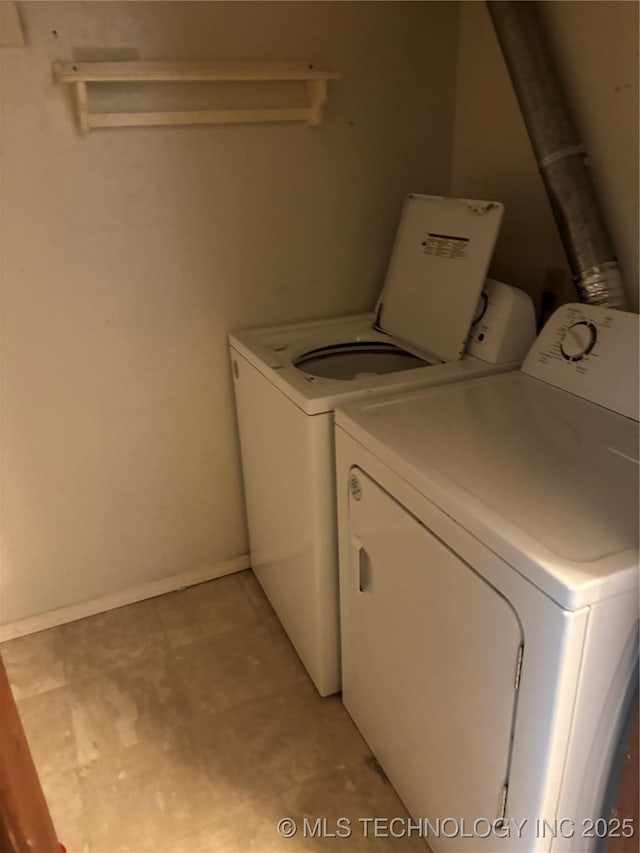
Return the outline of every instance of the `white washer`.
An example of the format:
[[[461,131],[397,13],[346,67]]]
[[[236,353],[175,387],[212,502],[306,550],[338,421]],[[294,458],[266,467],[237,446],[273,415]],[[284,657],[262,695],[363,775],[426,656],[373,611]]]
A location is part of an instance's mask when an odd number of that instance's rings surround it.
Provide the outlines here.
[[[576,304],[562,307],[550,318],[519,371],[373,401],[361,401],[336,412],[336,445],[340,550],[340,582],[344,703],[413,816],[431,821],[427,841],[434,851],[572,851],[592,850],[602,832],[629,832],[616,822],[597,824],[627,702],[638,676],[638,316],[605,308]]]
[[[338,577],[333,438],[333,410],[337,404],[375,394],[458,381],[469,376],[517,368],[535,335],[533,305],[523,292],[489,279],[479,300],[502,214],[502,207],[496,203],[412,195],[405,205],[385,284],[375,313],[236,333],[230,339],[252,562],[254,571],[321,695],[340,690]],[[473,322],[473,332],[464,355],[465,342]]]

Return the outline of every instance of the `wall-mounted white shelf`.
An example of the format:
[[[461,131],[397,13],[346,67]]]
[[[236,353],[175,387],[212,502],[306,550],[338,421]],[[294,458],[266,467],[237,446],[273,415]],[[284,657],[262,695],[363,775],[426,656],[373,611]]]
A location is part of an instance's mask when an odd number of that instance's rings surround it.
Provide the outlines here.
[[[60,82],[73,86],[80,130],[85,134],[92,128],[108,127],[251,123],[262,122],[304,122],[310,125],[319,125],[327,95],[327,80],[339,78],[338,74],[317,68],[311,63],[272,62],[158,62],[125,61],[121,62],[54,63],[54,76]],[[306,83],[308,102],[305,106],[144,112],[91,112],[89,108],[87,84],[176,83],[197,83],[206,82],[235,83],[285,82],[298,81]]]

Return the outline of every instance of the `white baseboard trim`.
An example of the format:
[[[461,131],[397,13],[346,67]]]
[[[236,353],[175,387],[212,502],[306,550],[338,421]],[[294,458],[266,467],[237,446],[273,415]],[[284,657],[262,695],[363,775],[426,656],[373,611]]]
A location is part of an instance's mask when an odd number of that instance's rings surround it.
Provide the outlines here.
[[[212,565],[153,581],[119,592],[109,594],[84,602],[60,608],[0,626],[0,640],[4,641],[34,633],[150,598],[178,590],[250,568],[250,554],[243,555]]]

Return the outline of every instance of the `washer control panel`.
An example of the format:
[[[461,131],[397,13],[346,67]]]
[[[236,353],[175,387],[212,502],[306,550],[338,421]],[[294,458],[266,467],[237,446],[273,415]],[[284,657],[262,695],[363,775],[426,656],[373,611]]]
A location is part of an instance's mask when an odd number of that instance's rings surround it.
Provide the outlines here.
[[[467,354],[493,364],[522,362],[535,339],[535,312],[532,300],[524,291],[487,277],[480,299],[477,304],[474,318],[466,347]]]
[[[522,368],[524,373],[638,421],[639,352],[640,322],[638,315],[603,306],[572,303],[560,307],[551,317],[530,349]]]

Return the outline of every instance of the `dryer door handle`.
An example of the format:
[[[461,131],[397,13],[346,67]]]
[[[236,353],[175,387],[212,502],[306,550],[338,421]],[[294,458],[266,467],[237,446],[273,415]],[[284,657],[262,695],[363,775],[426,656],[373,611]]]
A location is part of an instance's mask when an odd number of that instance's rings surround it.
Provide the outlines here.
[[[361,593],[370,588],[371,582],[371,561],[367,551],[361,543],[358,543],[357,548],[357,563],[358,585],[359,590]]]

